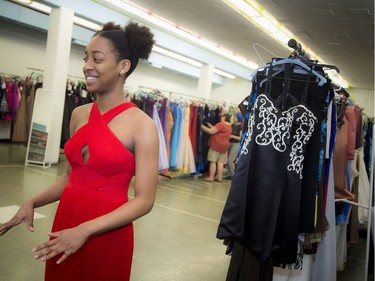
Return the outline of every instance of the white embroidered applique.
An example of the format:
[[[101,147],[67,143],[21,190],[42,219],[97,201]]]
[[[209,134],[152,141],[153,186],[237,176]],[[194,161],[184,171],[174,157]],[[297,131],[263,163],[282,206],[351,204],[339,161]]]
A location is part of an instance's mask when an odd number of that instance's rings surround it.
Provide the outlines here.
[[[308,142],[314,130],[314,126],[317,120],[313,113],[303,105],[294,106],[283,112],[276,108],[271,100],[266,95],[260,94],[253,108],[248,124],[248,131],[240,155],[249,153],[249,146],[255,129],[257,133],[255,141],[258,145],[265,146],[272,145],[274,149],[280,152],[285,152],[287,147],[291,145],[291,151],[289,155],[290,161],[287,166],[287,171],[295,171],[302,180],[302,173],[304,156],[303,155],[305,146]],[[259,115],[259,122],[255,124],[255,114]],[[293,125],[295,128],[292,138],[290,134],[293,129]]]
[[[254,116],[253,112],[252,112],[248,121],[248,131],[246,133],[240,154],[240,155],[244,154],[247,155],[248,153],[248,147],[251,139],[253,128],[254,120]]]

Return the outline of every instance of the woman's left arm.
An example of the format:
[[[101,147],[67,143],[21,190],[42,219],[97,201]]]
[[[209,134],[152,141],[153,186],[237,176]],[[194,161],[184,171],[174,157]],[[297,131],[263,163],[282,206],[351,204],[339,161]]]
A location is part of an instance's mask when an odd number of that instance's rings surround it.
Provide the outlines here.
[[[77,251],[86,241],[91,236],[121,227],[132,222],[142,216],[150,212],[153,206],[156,194],[156,190],[158,179],[158,156],[159,151],[158,134],[155,124],[149,117],[142,115],[138,123],[143,125],[139,127],[138,125],[133,139],[135,159],[136,159],[135,180],[135,191],[134,198],[113,211],[107,214],[81,224],[76,227],[47,234],[54,239],[40,245],[32,250],[38,253],[33,257],[36,259],[47,260],[63,252],[63,256],[59,259],[58,263],[62,262],[70,255]]]
[[[87,222],[80,225],[88,231],[90,236],[110,230],[128,224],[151,211],[153,206],[156,194],[156,188],[158,180],[158,162],[159,152],[158,133],[154,122],[146,116],[141,116],[144,117],[141,122],[137,123],[142,125],[137,127],[136,133],[134,137],[134,151],[136,162],[134,189],[134,198],[114,211],[108,214],[93,220]]]
[[[206,124],[209,124],[210,127],[204,126],[206,125],[201,124],[201,129],[205,132],[212,135],[212,134],[216,134],[218,131],[218,129],[214,126],[209,123]]]
[[[231,137],[229,138],[239,141],[241,141],[242,129],[239,133],[239,135],[231,135]]]

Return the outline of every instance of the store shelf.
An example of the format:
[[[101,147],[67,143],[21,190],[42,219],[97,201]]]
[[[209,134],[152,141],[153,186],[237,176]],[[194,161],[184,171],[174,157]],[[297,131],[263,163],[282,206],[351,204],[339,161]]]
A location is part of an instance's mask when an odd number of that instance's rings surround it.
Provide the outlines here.
[[[33,124],[30,134],[25,165],[40,165],[45,168],[51,166],[46,164],[46,154],[48,138],[48,132],[42,130],[46,127],[44,127],[40,124],[34,123]]]

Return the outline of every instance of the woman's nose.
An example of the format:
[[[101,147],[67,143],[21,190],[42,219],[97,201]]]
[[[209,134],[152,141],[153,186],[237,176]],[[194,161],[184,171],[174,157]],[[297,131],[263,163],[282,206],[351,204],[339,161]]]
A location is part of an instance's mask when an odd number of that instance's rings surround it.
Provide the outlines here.
[[[93,70],[91,69],[93,68],[91,63],[89,59],[87,59],[83,66],[83,71],[85,72],[89,70]]]

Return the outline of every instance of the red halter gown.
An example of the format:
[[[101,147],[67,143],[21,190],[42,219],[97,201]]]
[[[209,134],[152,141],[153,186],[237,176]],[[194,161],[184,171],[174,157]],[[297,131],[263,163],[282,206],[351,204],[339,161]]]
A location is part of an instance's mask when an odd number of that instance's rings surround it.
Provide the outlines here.
[[[101,115],[96,102],[94,101],[88,123],[79,129],[66,144],[64,149],[67,158],[71,166],[70,179],[62,194],[53,225],[52,232],[74,227],[84,222],[106,214],[114,210],[128,201],[128,190],[129,184],[135,172],[135,159],[132,153],[127,150],[107,125],[115,116],[131,107],[137,106],[130,102],[121,104]],[[129,224],[120,228],[93,236],[77,251],[60,264],[55,264],[61,255],[47,261],[45,276],[45,281],[57,281],[61,280],[68,281],[125,281],[130,279],[133,250],[133,225]],[[82,154],[82,150],[87,144],[90,157],[85,164]]]

